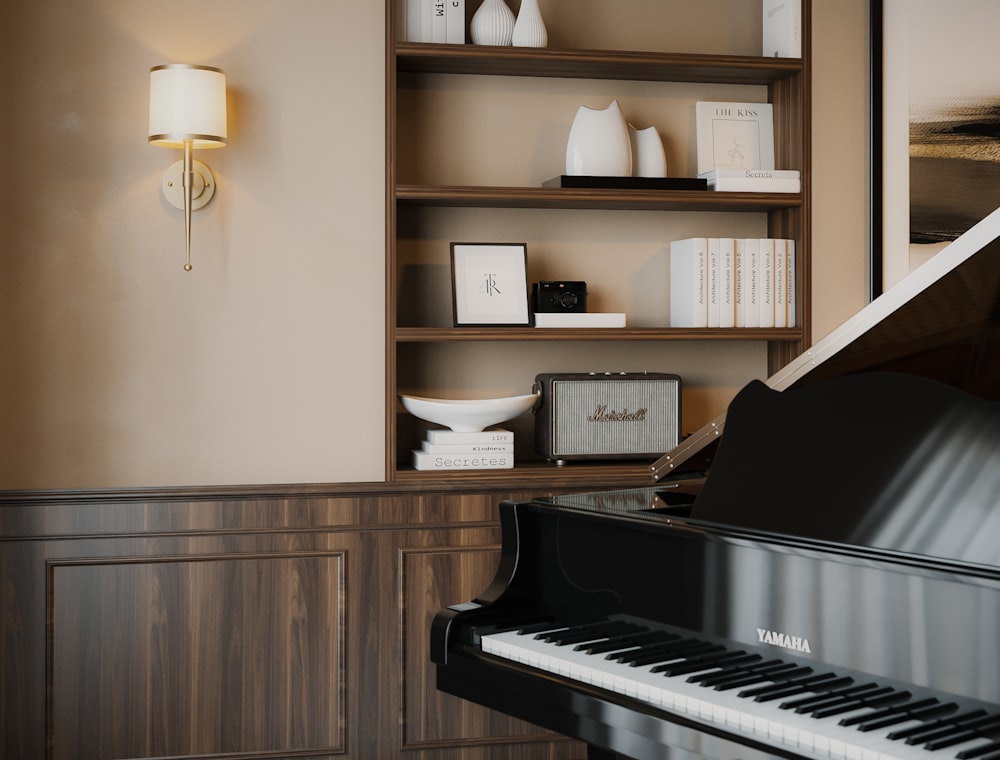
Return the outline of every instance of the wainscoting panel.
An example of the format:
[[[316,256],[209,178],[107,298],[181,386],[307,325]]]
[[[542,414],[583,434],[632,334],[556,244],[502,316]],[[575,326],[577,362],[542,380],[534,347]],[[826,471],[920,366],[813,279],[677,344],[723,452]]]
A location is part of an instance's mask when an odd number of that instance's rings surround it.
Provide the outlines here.
[[[345,750],[344,678],[344,553],[306,556],[228,556],[193,559],[56,561],[49,564],[50,723],[53,760],[74,760],[78,758],[219,757],[233,753],[272,752],[293,758],[300,751],[323,749],[335,754]]]

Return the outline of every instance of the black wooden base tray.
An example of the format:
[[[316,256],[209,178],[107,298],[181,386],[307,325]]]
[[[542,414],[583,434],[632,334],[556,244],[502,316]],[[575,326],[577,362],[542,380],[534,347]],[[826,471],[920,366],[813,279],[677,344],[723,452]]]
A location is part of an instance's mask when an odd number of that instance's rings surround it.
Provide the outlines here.
[[[628,190],[708,190],[707,180],[698,178],[678,177],[640,177],[606,176],[562,175],[548,180],[542,183],[542,187],[555,188],[623,189]]]

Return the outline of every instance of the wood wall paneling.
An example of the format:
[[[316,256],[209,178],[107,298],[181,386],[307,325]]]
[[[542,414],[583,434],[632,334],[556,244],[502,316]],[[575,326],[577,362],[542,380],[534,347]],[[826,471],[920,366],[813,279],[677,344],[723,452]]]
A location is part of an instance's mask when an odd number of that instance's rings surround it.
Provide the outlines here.
[[[429,622],[439,607],[477,597],[492,580],[499,550],[498,501],[528,494],[473,491],[417,492],[383,489],[288,487],[280,492],[214,489],[179,492],[0,494],[0,759],[30,760],[204,759],[342,758],[346,760],[571,760],[586,755],[581,744],[436,692],[429,654]]]
[[[333,755],[345,750],[344,586],[345,552],[287,557],[258,555],[188,558],[54,561],[49,567],[50,733],[53,760],[74,760],[78,758],[207,757],[256,752],[280,752],[284,758],[323,748]]]

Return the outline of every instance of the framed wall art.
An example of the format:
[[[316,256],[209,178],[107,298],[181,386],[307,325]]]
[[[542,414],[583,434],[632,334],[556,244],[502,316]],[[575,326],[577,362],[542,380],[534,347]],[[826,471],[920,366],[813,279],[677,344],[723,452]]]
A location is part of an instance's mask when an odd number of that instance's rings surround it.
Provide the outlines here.
[[[997,29],[1000,25],[1000,4],[993,0],[871,0],[873,124],[873,259],[872,266],[873,296],[879,295],[1000,205],[1000,67],[993,66]]]
[[[526,243],[451,243],[451,252],[454,316],[455,326],[529,326],[526,259]]]

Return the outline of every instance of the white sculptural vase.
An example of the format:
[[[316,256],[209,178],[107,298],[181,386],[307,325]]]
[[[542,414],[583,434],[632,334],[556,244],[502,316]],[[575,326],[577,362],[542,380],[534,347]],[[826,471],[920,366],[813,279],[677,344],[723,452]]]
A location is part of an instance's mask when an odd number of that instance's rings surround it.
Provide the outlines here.
[[[566,174],[576,176],[632,176],[632,156],[627,124],[616,100],[603,109],[592,109],[585,106],[579,107],[570,130],[566,152]]]
[[[483,0],[482,4],[473,16],[470,22],[470,36],[474,44],[485,45],[507,46],[511,44],[515,21],[515,16],[503,0]]]
[[[665,152],[661,139],[656,128],[652,126],[641,130],[629,124],[628,127],[632,153],[632,159],[633,175],[639,177],[667,177],[667,170]]]
[[[544,48],[547,44],[547,30],[541,15],[537,0],[522,0],[513,30],[512,37],[512,44],[516,47],[523,47]]]

